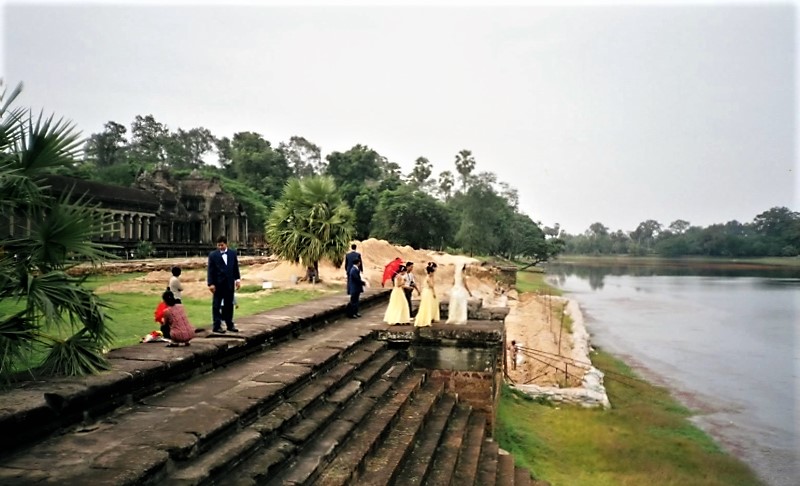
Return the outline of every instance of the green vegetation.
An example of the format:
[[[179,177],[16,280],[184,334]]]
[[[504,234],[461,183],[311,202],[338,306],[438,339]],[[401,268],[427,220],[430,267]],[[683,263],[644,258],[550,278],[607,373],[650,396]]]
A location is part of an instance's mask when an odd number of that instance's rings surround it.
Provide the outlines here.
[[[67,274],[68,268],[81,260],[97,263],[110,256],[102,245],[91,241],[108,229],[109,218],[101,216],[82,196],[74,200],[69,194],[52,195],[44,178],[47,174],[73,167],[78,163],[81,139],[70,122],[40,115],[35,117],[25,109],[11,107],[21,90],[21,85],[7,96],[4,88],[0,94],[0,205],[4,230],[0,235],[0,304],[5,308],[0,308],[0,378],[6,378],[34,349],[43,354],[42,370],[52,374],[78,375],[95,372],[108,367],[101,350],[112,341],[112,334],[106,323],[106,305],[81,279]],[[24,220],[6,216],[24,213],[30,226],[23,229]]]
[[[742,258],[718,257],[691,257],[669,258],[657,256],[609,255],[585,255],[567,254],[558,256],[557,261],[561,263],[578,263],[582,265],[604,265],[615,264],[635,266],[640,265],[670,265],[674,264],[704,266],[747,265],[782,267],[800,267],[800,257],[764,257]]]
[[[609,410],[587,409],[574,406],[556,406],[536,401],[505,386],[502,391],[496,433],[500,446],[513,453],[518,464],[528,468],[539,478],[549,481],[555,486],[681,485],[686,484],[697,486],[757,485],[762,484],[747,466],[721,450],[712,439],[688,421],[692,413],[674,400],[666,389],[643,382],[621,361],[604,352],[597,352],[591,357],[595,366],[607,373],[606,387],[613,408]],[[612,372],[626,376],[624,383],[609,376]]]
[[[545,295],[562,295],[562,291],[559,289],[547,284],[544,278],[546,274],[540,269],[534,268],[530,268],[523,271],[518,271],[516,287],[519,293],[523,293],[527,292]]]
[[[692,226],[686,220],[676,220],[666,227],[654,220],[647,220],[639,224],[635,230],[626,233],[620,230],[612,232],[600,222],[594,223],[581,235],[561,234],[566,246],[566,253],[594,255],[658,255],[666,257],[697,256],[738,258],[745,257],[800,257],[800,214],[785,207],[774,207],[755,216],[751,222],[730,221],[724,224],[716,224],[706,227]]]

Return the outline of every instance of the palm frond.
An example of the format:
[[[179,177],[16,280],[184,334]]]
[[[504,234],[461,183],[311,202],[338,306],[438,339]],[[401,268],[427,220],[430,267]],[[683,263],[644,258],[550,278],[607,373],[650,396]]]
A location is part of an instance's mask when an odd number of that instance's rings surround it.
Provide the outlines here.
[[[64,340],[54,340],[39,370],[45,374],[52,375],[79,376],[96,373],[110,368],[109,364],[104,355],[102,346],[90,337],[85,329]]]

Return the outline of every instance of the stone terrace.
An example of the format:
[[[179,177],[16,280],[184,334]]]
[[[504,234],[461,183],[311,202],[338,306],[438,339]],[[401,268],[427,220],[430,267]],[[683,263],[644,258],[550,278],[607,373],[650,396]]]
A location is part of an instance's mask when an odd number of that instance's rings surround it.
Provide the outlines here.
[[[527,485],[536,483],[491,438],[491,414],[462,400],[434,370],[414,365],[401,342],[412,342],[418,334],[429,345],[454,340],[453,326],[437,325],[420,333],[408,326],[388,327],[381,321],[388,290],[368,290],[361,320],[343,318],[347,296],[333,296],[236,320],[241,334],[196,338],[188,348],[167,348],[162,344],[143,344],[110,352],[112,370],[96,376],[24,383],[0,395],[0,484],[124,485],[131,484],[268,484]],[[502,323],[470,322],[465,327],[502,337]]]

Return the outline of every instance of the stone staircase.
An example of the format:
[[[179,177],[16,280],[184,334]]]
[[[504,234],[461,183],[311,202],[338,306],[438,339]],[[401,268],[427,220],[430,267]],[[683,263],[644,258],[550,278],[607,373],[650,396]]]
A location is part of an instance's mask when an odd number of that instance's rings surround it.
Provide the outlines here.
[[[119,394],[103,395],[90,408],[94,413],[75,425],[62,423],[47,435],[20,447],[8,446],[0,460],[0,484],[125,485],[142,484],[199,485],[207,484],[266,485],[318,484],[323,485],[532,485],[531,475],[523,469],[488,436],[486,414],[475,410],[434,380],[429,380],[429,370],[413,368],[404,352],[374,338],[375,331],[387,327],[381,322],[383,307],[365,309],[363,319],[335,319],[336,313],[314,311],[311,316],[300,316],[304,329],[281,333],[281,340],[261,340],[259,332],[275,332],[277,320],[288,326],[293,321],[277,313],[237,321],[251,336],[197,339],[190,348],[148,348],[146,352],[171,356],[172,368],[182,370],[175,376],[162,369],[164,380],[141,387],[122,401]],[[238,340],[258,340],[260,349],[242,354]],[[219,355],[220,342],[227,341],[238,357],[229,359]],[[59,396],[66,403],[77,403],[78,399],[61,390]],[[110,376],[88,378],[107,388]],[[36,418],[37,414],[17,414],[18,421]],[[188,361],[194,364],[194,375],[181,368]],[[215,352],[204,348],[202,341],[212,341]],[[90,401],[85,388],[74,392]],[[148,366],[148,359],[139,359],[140,365]],[[202,357],[215,357],[214,365]],[[253,331],[261,321],[262,331]]]

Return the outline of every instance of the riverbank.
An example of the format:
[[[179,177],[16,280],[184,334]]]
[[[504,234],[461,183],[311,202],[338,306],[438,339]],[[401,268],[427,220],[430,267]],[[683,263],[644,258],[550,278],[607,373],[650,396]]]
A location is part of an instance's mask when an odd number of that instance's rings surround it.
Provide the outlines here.
[[[611,405],[609,410],[591,409],[534,399],[509,388],[504,389],[498,414],[497,438],[502,447],[512,452],[524,466],[535,472],[537,477],[557,485],[637,485],[641,484],[744,485],[763,485],[749,467],[725,451],[708,435],[695,426],[690,420],[694,413],[679,403],[668,389],[645,381],[620,359],[602,351],[589,353],[593,364],[605,373],[605,386]],[[519,272],[520,303],[530,299],[544,301],[538,317],[526,316],[526,331],[534,334],[548,333],[553,321],[545,302],[558,290],[547,286],[541,272]],[[515,330],[512,323],[506,328],[510,338]]]

